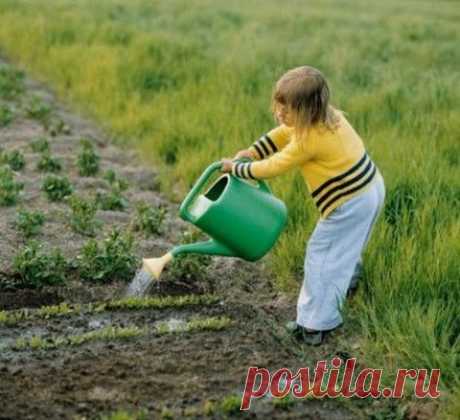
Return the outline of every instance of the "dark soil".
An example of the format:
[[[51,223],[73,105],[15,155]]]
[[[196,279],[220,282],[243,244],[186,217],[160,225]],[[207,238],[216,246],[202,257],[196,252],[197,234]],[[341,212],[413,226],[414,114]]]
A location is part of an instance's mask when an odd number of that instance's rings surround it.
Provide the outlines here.
[[[242,393],[247,370],[251,365],[273,369],[284,367],[296,370],[345,351],[344,337],[351,332],[341,330],[332,334],[323,346],[316,348],[303,347],[284,333],[283,324],[295,316],[295,297],[284,296],[274,290],[270,276],[264,269],[264,262],[249,263],[236,259],[215,258],[202,277],[192,282],[169,278],[151,291],[152,294],[169,295],[212,292],[219,296],[219,304],[174,309],[106,312],[95,315],[79,315],[41,320],[28,320],[13,326],[0,326],[0,419],[97,418],[123,409],[131,413],[146,412],[148,418],[159,418],[169,410],[173,418],[203,418],[205,403],[213,400],[217,404],[230,395]],[[141,234],[136,235],[136,254],[139,258],[164,254],[188,226],[178,218],[178,206],[167,201],[159,190],[154,169],[142,167],[140,158],[133,152],[115,147],[109,136],[56,100],[42,84],[26,79],[26,93],[11,103],[16,109],[15,120],[0,130],[0,145],[7,150],[20,149],[26,156],[26,167],[16,175],[26,186],[17,206],[0,208],[0,280],[5,286],[13,276],[11,261],[24,242],[12,224],[19,206],[42,210],[48,216],[43,231],[36,239],[47,247],[58,247],[68,259],[74,257],[88,238],[73,232],[67,222],[69,210],[65,203],[49,203],[39,190],[43,174],[35,170],[38,154],[32,153],[28,145],[35,137],[44,136],[49,138],[53,155],[63,159],[64,169],[79,193],[91,194],[110,187],[101,177],[82,178],[77,173],[75,157],[79,139],[85,137],[93,139],[99,153],[103,170],[111,168],[131,182],[126,194],[130,204],[125,212],[98,211],[97,217],[104,222],[99,238],[113,227],[127,229],[134,213],[134,204],[141,199],[155,205],[163,205],[168,211],[162,235],[146,238]],[[79,334],[109,325],[149,327],[159,320],[185,320],[218,315],[229,316],[235,323],[222,331],[192,332],[156,336],[152,334],[130,340],[97,342],[52,350],[14,351],[10,348],[17,338],[38,335],[45,337]],[[122,295],[127,284],[119,282],[103,285],[80,281],[76,276],[71,277],[66,285],[35,290],[7,288],[0,291],[0,309],[31,308],[63,302],[95,302]],[[274,405],[270,397],[254,401],[249,414],[232,414],[219,410],[210,417],[223,418],[238,416],[255,418],[344,419],[367,418],[373,404],[368,402],[335,400],[309,400],[297,402],[284,409]],[[71,128],[70,134],[49,135],[42,123],[26,117],[23,106],[31,95],[39,96],[52,107],[52,112]]]

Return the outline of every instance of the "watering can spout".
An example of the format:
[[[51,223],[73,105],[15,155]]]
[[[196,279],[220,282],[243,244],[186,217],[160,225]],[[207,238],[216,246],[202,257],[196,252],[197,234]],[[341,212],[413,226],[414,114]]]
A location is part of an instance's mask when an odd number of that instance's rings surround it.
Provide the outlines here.
[[[226,246],[218,241],[214,239],[209,239],[211,240],[187,244],[185,244],[174,247],[171,252],[172,256],[174,257],[180,254],[186,254],[193,253],[198,254],[215,255],[231,257],[237,256],[236,253]]]
[[[153,276],[158,281],[165,265],[173,259],[172,253],[168,252],[168,253],[159,258],[155,258],[143,259],[142,271],[146,272]]]

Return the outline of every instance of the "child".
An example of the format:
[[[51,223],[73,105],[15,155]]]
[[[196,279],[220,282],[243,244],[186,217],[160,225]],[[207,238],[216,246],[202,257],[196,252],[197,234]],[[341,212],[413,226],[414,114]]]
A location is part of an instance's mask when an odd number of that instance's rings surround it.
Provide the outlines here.
[[[382,176],[366,152],[362,141],[341,112],[329,105],[329,88],[321,72],[309,66],[302,66],[288,71],[276,83],[272,98],[272,111],[280,125],[264,135],[249,148],[238,152],[233,160],[222,159],[222,171],[247,179],[264,179],[280,175],[294,168],[299,168],[320,214],[320,218],[308,242],[304,266],[305,276],[297,304],[297,320],[288,324],[288,329],[298,338],[311,345],[320,345],[325,334],[343,324],[339,309],[349,289],[356,287],[350,282],[359,276],[361,256],[383,204],[385,189]],[[245,157],[255,160],[250,162],[236,162],[235,160]]]

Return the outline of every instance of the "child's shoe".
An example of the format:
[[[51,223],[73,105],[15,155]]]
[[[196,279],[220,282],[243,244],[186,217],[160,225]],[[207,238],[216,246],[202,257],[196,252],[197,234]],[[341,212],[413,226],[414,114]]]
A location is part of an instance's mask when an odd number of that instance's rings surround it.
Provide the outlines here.
[[[291,321],[286,324],[286,329],[298,340],[306,344],[314,346],[319,346],[323,341],[325,335],[323,331],[309,331],[305,328],[299,325],[295,321]]]

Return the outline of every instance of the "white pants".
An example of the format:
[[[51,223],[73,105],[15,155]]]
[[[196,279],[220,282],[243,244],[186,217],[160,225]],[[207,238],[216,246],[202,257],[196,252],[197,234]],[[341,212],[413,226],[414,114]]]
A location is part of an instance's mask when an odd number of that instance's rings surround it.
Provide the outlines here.
[[[297,324],[310,329],[319,330],[328,330],[339,326],[342,322],[340,307],[344,300],[352,278],[356,279],[361,261],[361,255],[370,237],[372,229],[383,206],[385,191],[384,181],[381,174],[377,171],[376,178],[368,189],[343,204],[330,213],[327,218],[319,221],[314,230],[308,242],[306,253],[304,271],[304,279],[297,305]]]

